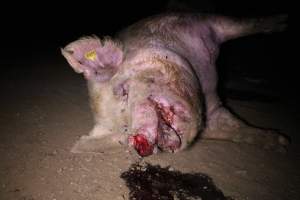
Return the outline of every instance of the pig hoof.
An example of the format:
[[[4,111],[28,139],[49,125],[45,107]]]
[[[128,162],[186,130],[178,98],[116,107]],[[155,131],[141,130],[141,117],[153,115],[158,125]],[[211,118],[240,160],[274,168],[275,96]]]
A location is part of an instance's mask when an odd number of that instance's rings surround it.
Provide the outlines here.
[[[122,145],[121,141],[116,140],[116,139],[118,136],[118,134],[114,135],[110,135],[102,137],[84,136],[81,137],[74,145],[71,150],[72,153],[95,153],[95,154],[99,153],[103,153],[106,151],[111,151],[111,150],[116,148],[120,148]]]
[[[278,141],[279,143],[280,144],[284,146],[288,146],[290,144],[290,140],[286,137],[282,135],[279,135]]]
[[[265,135],[266,134],[270,135],[269,140],[264,146],[264,149],[269,150],[277,151],[278,152],[282,153],[286,153],[287,149],[287,147],[290,143],[290,139],[287,137],[276,131],[266,131]]]
[[[265,149],[282,152],[285,152],[287,146],[290,142],[288,138],[282,134],[276,131],[258,128],[247,124],[241,120],[240,120],[223,107],[221,107],[213,113],[209,118],[207,129],[202,133],[203,138],[210,139],[215,139],[226,140],[238,143],[243,143],[255,145]]]
[[[217,130],[229,131],[234,130],[240,128],[243,123],[243,122],[236,117],[225,108],[224,107],[220,107],[209,116],[208,117],[207,129],[212,131]]]
[[[249,126],[245,125],[244,127],[240,129],[237,134],[241,140],[240,142],[248,143],[249,144],[253,144],[257,146],[259,146],[266,150],[270,150],[272,151],[285,153],[287,149],[286,150],[287,147],[290,143],[289,139],[285,136],[278,132],[273,130],[267,130]]]

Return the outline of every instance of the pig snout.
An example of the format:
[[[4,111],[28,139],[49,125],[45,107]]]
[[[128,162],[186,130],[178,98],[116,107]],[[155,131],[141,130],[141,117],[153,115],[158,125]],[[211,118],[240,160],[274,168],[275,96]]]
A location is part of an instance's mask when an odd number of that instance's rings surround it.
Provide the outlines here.
[[[141,134],[137,134],[132,136],[131,137],[130,135],[128,139],[130,144],[133,146],[140,156],[148,156],[152,154],[153,154],[154,146],[155,145],[150,144],[147,139],[145,135]]]
[[[173,105],[165,99],[159,98],[148,98],[147,103],[140,104],[137,109],[133,116],[135,122],[139,124],[139,129],[132,135],[128,137],[128,143],[133,146],[140,156],[148,156],[156,152],[157,149],[163,151],[171,152],[173,153],[180,149],[182,143],[183,131],[179,128],[183,118],[182,105],[177,102],[171,102],[175,104]],[[187,124],[187,121],[183,122]]]

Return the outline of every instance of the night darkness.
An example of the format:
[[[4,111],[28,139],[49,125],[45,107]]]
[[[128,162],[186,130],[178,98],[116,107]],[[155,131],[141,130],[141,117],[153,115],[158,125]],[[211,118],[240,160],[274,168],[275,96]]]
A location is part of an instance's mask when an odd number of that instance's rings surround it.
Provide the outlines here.
[[[99,4],[87,3],[74,3],[69,6],[56,3],[43,2],[35,3],[35,6],[22,5],[18,6],[12,5],[8,6],[9,15],[2,14],[2,44],[1,46],[2,62],[9,64],[27,62],[34,62],[45,56],[49,57],[53,56],[57,59],[63,59],[60,55],[59,48],[82,36],[95,34],[99,36],[103,36],[108,35],[112,36],[119,31],[142,18],[163,12],[168,9],[169,1],[165,0],[154,3],[150,1],[142,2],[128,2],[118,3],[117,7],[115,3],[109,2]],[[254,71],[258,70],[267,76],[280,75],[280,80],[288,81],[294,87],[297,85],[293,81],[295,77],[288,78],[294,75],[295,70],[289,63],[288,39],[288,29],[284,32],[271,34],[267,36],[263,35],[256,35],[235,40],[225,43],[222,47],[221,54],[218,61],[222,67],[219,73],[226,73],[228,67],[243,65],[244,70],[249,71]],[[267,16],[277,14],[288,13],[287,2],[272,1],[272,4],[268,1],[225,1],[227,2],[213,0],[199,1],[188,0],[186,1],[180,1],[191,10],[209,13],[215,13],[238,17],[244,17]],[[175,6],[169,6],[173,10],[186,10],[186,7],[182,8],[181,4],[175,4]],[[262,70],[260,66],[264,66]]]
[[[120,171],[127,171],[130,165],[127,160],[138,160],[131,154],[117,151],[110,153],[102,152],[96,155],[78,156],[69,153],[69,149],[79,137],[86,134],[91,129],[93,121],[89,108],[85,82],[81,75],[74,73],[60,52],[60,48],[81,37],[94,34],[101,37],[106,35],[113,36],[122,29],[143,18],[169,10],[189,10],[198,12],[213,13],[239,17],[252,17],[288,14],[288,1],[270,1],[258,0],[248,1],[187,0],[182,4],[170,5],[168,0],[156,1],[110,1],[104,2],[73,1],[71,6],[61,4],[40,1],[29,6],[24,3],[19,3],[2,6],[7,13],[1,12],[1,50],[0,63],[1,68],[0,131],[0,153],[3,157],[0,166],[0,199],[34,200],[43,199],[72,199],[76,200],[87,199],[127,199],[126,193],[127,189],[120,178]],[[300,142],[299,131],[300,110],[298,92],[300,88],[295,65],[291,63],[290,48],[288,30],[278,33],[252,35],[223,43],[217,63],[219,74],[219,93],[225,104],[244,118],[259,126],[277,129],[289,136],[292,142],[286,153],[277,153],[261,150],[251,146],[235,146],[231,143],[227,144],[209,142],[201,144],[178,157],[169,157],[164,153],[161,158],[151,158],[146,162],[170,166],[176,169],[196,173],[202,173],[215,183],[224,194],[235,199],[297,199],[299,192],[300,176],[299,171]],[[193,156],[195,151],[199,156]]]

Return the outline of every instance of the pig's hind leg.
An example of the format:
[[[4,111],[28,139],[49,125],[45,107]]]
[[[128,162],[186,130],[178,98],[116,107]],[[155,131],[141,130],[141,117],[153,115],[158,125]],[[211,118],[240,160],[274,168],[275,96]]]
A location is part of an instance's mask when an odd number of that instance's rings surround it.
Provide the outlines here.
[[[215,65],[210,65],[205,68],[205,72],[206,76],[200,80],[205,97],[206,111],[206,129],[202,134],[202,138],[207,139],[211,139],[224,140],[242,143],[254,144],[266,148],[278,149],[280,150],[289,143],[287,138],[275,131],[268,130],[255,127],[250,125],[244,121],[240,119],[223,106],[221,101],[217,93],[217,81],[218,79]]]
[[[234,142],[239,143],[245,143],[259,146],[265,149],[271,149],[280,151],[284,150],[287,145],[289,144],[289,140],[285,136],[274,130],[260,128],[250,125],[246,122],[240,119],[229,111],[229,110],[222,106],[220,106],[208,117],[207,126],[205,130],[202,134],[202,138],[206,139],[225,140]]]
[[[201,85],[205,96],[207,116],[206,114],[207,125],[206,129],[202,135],[203,138],[210,139],[217,139],[243,143],[253,144],[268,148],[281,149],[281,147],[285,146],[289,143],[287,138],[275,131],[270,131],[272,130],[258,128],[250,125],[236,116],[223,106],[217,94],[217,85],[218,79],[216,67],[213,61],[204,65],[196,64],[201,75],[206,74],[200,78]],[[285,22],[287,17],[282,15],[278,16],[258,19],[243,20],[239,21],[224,17],[216,17],[212,23],[215,32],[217,36],[222,42],[239,37],[251,34],[260,33],[266,33],[283,30],[286,26]],[[216,58],[217,52],[212,52],[213,58]]]
[[[287,138],[275,131],[270,131],[272,130],[258,128],[250,125],[244,121],[240,119],[223,106],[221,101],[217,93],[217,82],[218,78],[215,65],[210,65],[205,68],[205,72],[206,76],[200,80],[202,86],[203,92],[205,96],[206,112],[206,129],[202,134],[202,138],[207,139],[227,140],[240,143],[244,143],[253,144],[269,149],[281,149],[289,143]]]

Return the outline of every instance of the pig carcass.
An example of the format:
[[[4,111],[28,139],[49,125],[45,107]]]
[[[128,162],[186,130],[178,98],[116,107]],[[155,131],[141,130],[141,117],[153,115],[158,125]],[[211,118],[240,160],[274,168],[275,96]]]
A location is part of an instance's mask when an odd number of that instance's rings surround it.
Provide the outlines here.
[[[101,39],[95,36],[81,38],[71,43],[61,50],[63,55],[74,70],[78,73],[82,73],[87,81],[91,106],[96,124],[88,136],[83,136],[74,146],[71,152],[99,152],[121,144],[127,144],[132,147],[142,156],[147,156],[160,151],[177,152],[186,148],[194,141],[197,135],[205,139],[217,139],[255,144],[268,148],[285,146],[288,142],[285,137],[275,132],[251,127],[236,117],[223,106],[217,94],[216,88],[218,78],[215,64],[219,51],[219,46],[225,41],[250,34],[280,31],[285,28],[285,17],[281,16],[253,19],[239,20],[224,16],[206,15],[187,13],[174,13],[154,16],[135,23],[119,33],[114,39],[108,37]]]

